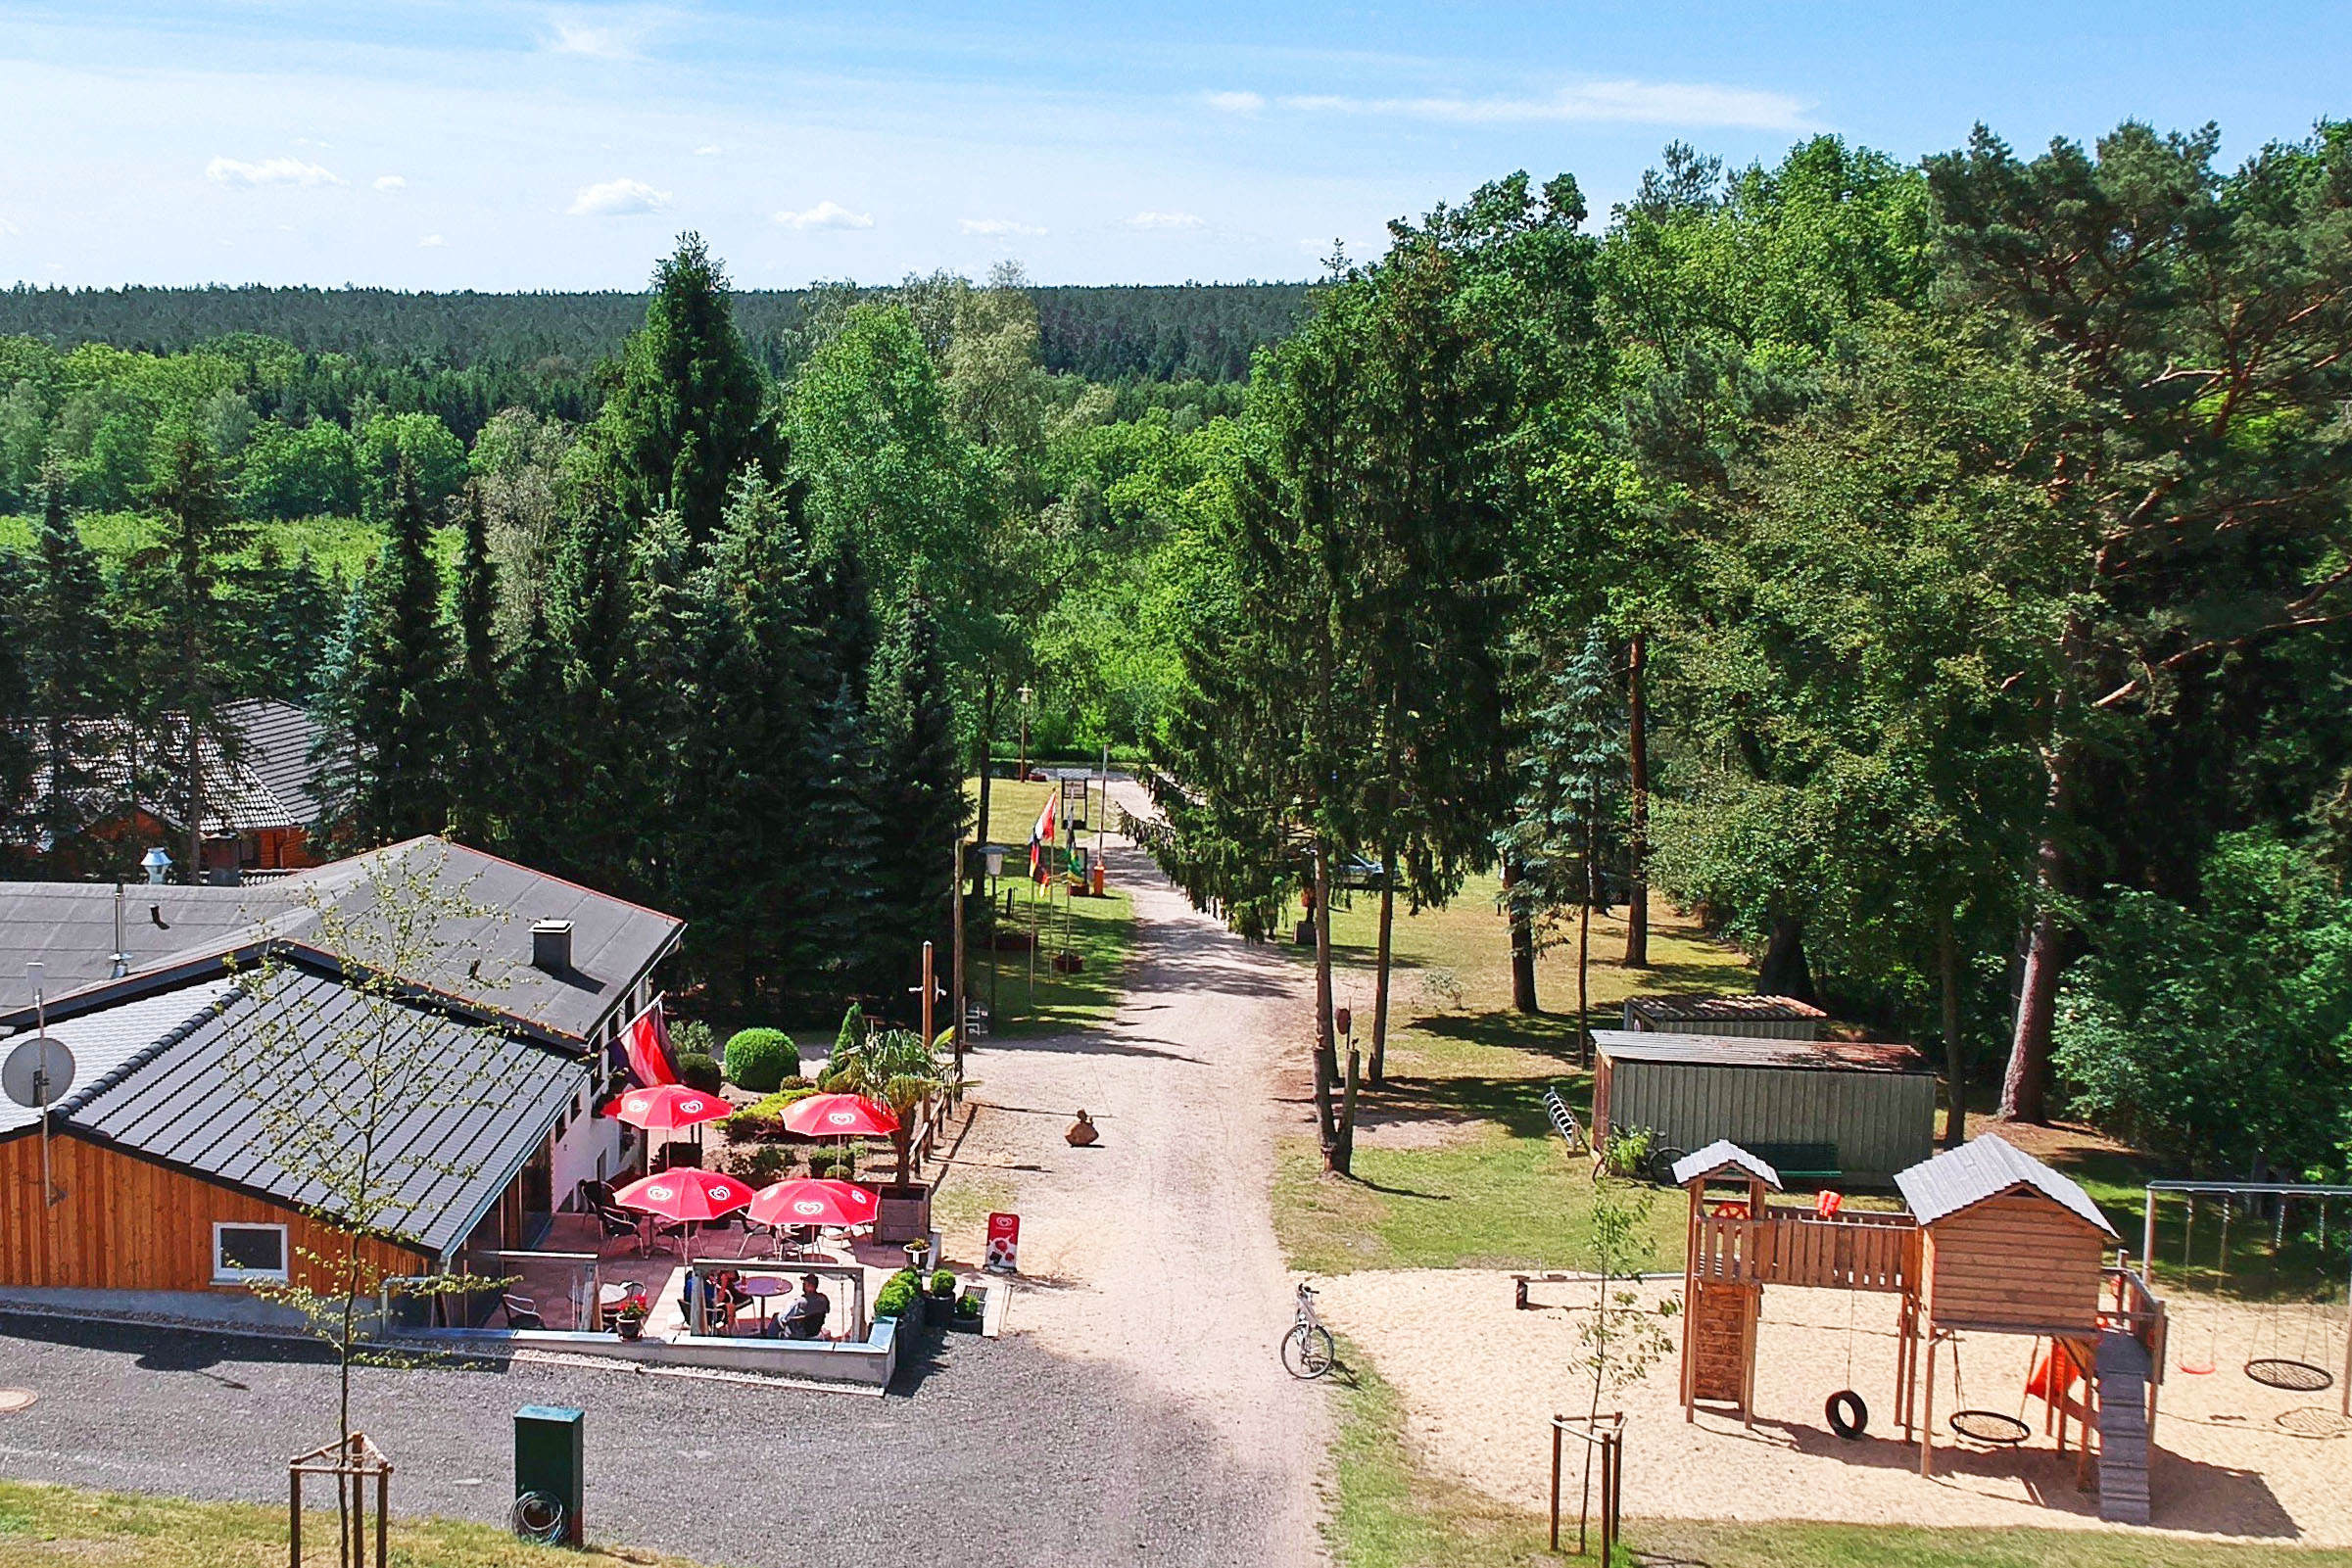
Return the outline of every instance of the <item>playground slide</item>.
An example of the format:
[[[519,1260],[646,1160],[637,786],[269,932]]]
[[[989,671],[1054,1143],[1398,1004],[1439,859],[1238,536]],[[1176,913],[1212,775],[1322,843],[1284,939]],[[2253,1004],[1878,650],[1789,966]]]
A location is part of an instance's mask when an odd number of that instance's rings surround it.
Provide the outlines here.
[[[2146,1349],[2129,1333],[2110,1329],[2099,1336],[2095,1367],[2099,1429],[2099,1513],[2102,1520],[2146,1525],[2149,1521],[2148,1464],[2149,1460],[2146,1393],[2151,1367]]]

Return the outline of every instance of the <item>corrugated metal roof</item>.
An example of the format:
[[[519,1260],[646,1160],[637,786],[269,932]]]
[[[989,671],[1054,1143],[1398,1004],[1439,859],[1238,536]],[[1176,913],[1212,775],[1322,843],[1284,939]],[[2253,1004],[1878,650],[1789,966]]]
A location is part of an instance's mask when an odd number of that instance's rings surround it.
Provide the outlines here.
[[[363,925],[374,903],[409,867],[450,902],[485,912],[440,922],[433,961],[404,979],[470,1006],[526,1022],[567,1040],[590,1041],[635,982],[668,951],[684,926],[675,918],[430,835],[245,888],[130,887],[126,915],[134,972],[209,966],[225,952],[272,939],[324,948],[323,918]],[[108,987],[114,939],[112,886],[80,883],[0,884],[0,1022],[23,1027],[31,993],[21,977],[24,958],[43,958],[47,995],[60,1010],[106,1003],[126,986]],[[573,924],[573,967],[560,975],[532,969],[531,924],[552,918]],[[171,946],[159,951],[163,930],[148,916],[152,905],[168,925]]]
[[[1792,998],[1767,995],[1697,995],[1689,996],[1638,997],[1626,999],[1625,1008],[1630,1014],[1660,1023],[1681,1021],[1819,1021],[1829,1017],[1822,1009]]]
[[[75,1102],[171,1031],[217,1007],[234,986],[229,979],[219,978],[187,987],[139,998],[112,1009],[54,1023],[46,1032],[66,1045],[75,1060],[74,1077],[60,1105]],[[0,1099],[0,1135],[37,1122],[39,1112]],[[0,1042],[0,1052],[17,1042]]]
[[[2111,1236],[2118,1234],[2095,1204],[2077,1183],[1995,1135],[1987,1134],[1896,1174],[1895,1180],[1904,1202],[1923,1226],[2021,1186],[2033,1189]]]
[[[1783,1186],[1777,1170],[1768,1163],[1729,1140],[1718,1140],[1675,1162],[1672,1167],[1673,1184],[1682,1186],[1703,1175],[1711,1176],[1723,1170],[1735,1168],[1752,1175],[1777,1190]]]
[[[563,1053],[421,1008],[374,998],[327,976],[289,969],[276,974],[263,996],[215,982],[120,1005],[73,1023],[113,1029],[122,1041],[138,1033],[128,1015],[154,1022],[177,1014],[104,1077],[80,1080],[58,1114],[67,1124],[144,1155],[293,1205],[336,1212],[336,1197],[296,1153],[294,1123],[332,1134],[344,1119],[332,1107],[366,1079],[365,1061],[398,1063],[391,1111],[372,1151],[385,1203],[376,1223],[436,1253],[453,1248],[522,1167],[583,1082],[581,1064]],[[367,1040],[362,1052],[340,1052],[329,1041],[340,1030]]]
[[[1693,1034],[1659,1031],[1593,1030],[1600,1054],[1613,1059],[1698,1066],[1881,1072],[1932,1072],[1926,1058],[1913,1047],[1899,1043],[1798,1040],[1752,1036]]]

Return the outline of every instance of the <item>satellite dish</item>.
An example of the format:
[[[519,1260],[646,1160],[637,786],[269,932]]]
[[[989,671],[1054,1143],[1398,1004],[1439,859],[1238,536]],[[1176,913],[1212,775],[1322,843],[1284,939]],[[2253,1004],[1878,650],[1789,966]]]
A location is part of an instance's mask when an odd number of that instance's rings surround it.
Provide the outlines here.
[[[59,1040],[40,1034],[16,1045],[0,1065],[0,1088],[12,1102],[26,1108],[43,1109],[63,1099],[71,1091],[76,1069],[72,1052]]]

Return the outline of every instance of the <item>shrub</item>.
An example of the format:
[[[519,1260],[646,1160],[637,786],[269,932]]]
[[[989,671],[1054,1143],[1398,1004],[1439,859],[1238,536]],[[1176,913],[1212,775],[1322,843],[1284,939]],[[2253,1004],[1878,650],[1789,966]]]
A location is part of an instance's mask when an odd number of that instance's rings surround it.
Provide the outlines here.
[[[933,1274],[930,1285],[930,1294],[936,1298],[944,1299],[956,1297],[959,1287],[958,1278],[952,1269],[940,1268]]]
[[[766,1095],[778,1089],[786,1077],[799,1074],[798,1049],[790,1036],[776,1028],[755,1027],[740,1030],[729,1039],[725,1048],[725,1076],[743,1088]]]
[[[1636,1127],[1612,1128],[1603,1154],[1608,1174],[1628,1179],[1641,1175],[1656,1145],[1656,1134],[1652,1128]]]
[[[876,1296],[872,1314],[878,1319],[902,1317],[913,1310],[920,1301],[923,1283],[920,1275],[912,1269],[902,1269],[888,1278]]]
[[[972,1296],[961,1296],[956,1301],[954,1310],[955,1315],[960,1318],[970,1318],[982,1316],[984,1308],[980,1299]]]
[[[789,1173],[794,1158],[793,1150],[770,1143],[730,1150],[724,1167],[727,1173],[755,1186],[766,1187]]]
[[[730,1138],[738,1141],[753,1139],[776,1139],[789,1135],[781,1119],[784,1110],[796,1101],[818,1092],[815,1085],[795,1078],[788,1080],[777,1092],[767,1095],[751,1106],[738,1111],[725,1119],[725,1130]]]
[[[710,1026],[701,1021],[689,1020],[679,1022],[670,1032],[670,1044],[674,1052],[681,1057],[695,1053],[716,1059],[720,1054],[720,1046]]]
[[[680,1082],[690,1088],[715,1095],[721,1091],[723,1081],[720,1064],[709,1055],[700,1053],[683,1053],[678,1057],[677,1069]]]

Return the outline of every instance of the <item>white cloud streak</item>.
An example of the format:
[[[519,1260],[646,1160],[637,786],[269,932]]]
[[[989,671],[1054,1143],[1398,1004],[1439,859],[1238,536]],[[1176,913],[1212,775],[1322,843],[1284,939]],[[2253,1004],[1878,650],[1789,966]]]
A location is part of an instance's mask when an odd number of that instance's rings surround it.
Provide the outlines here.
[[[406,188],[408,182],[400,174],[385,174],[372,180],[372,188],[378,191],[392,191]]]
[[[657,213],[666,209],[671,201],[671,193],[658,190],[641,181],[625,177],[581,188],[567,212],[574,216],[618,216]]]
[[[645,20],[586,20],[576,15],[558,12],[549,17],[550,33],[543,38],[544,47],[552,53],[610,61],[633,61],[641,58],[641,46],[651,27]]]
[[[1714,84],[1622,80],[1569,85],[1547,97],[1426,97],[1366,99],[1327,95],[1295,95],[1278,100],[1283,108],[1301,112],[1397,117],[1467,124],[1554,121],[1609,122],[1800,131],[1812,128],[1803,103],[1788,94]]]
[[[1226,114],[1253,116],[1265,109],[1266,101],[1262,95],[1249,91],[1215,91],[1206,94],[1205,100],[1211,108]]]
[[[1049,231],[1043,227],[1025,224],[1014,220],[995,218],[964,218],[959,225],[964,235],[990,237],[1034,237],[1046,235]]]
[[[861,230],[874,228],[876,222],[871,214],[854,213],[830,200],[824,200],[813,208],[798,212],[781,211],[774,214],[774,222],[795,230]]]
[[[417,243],[418,248],[447,248],[448,242],[444,236],[438,233],[424,235]]]
[[[233,188],[254,189],[278,186],[310,188],[325,185],[341,185],[343,181],[323,166],[289,157],[269,159],[257,164],[216,156],[206,165],[206,177],[215,183]]]
[[[1147,211],[1138,213],[1125,221],[1128,227],[1139,230],[1188,230],[1201,228],[1205,220],[1193,214]]]

